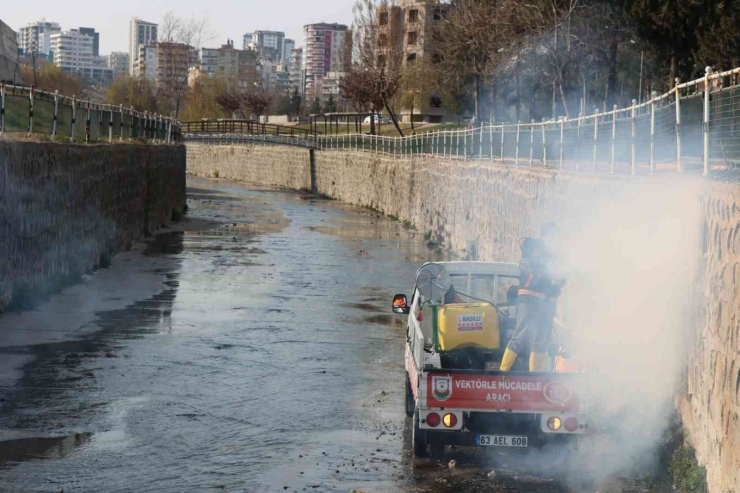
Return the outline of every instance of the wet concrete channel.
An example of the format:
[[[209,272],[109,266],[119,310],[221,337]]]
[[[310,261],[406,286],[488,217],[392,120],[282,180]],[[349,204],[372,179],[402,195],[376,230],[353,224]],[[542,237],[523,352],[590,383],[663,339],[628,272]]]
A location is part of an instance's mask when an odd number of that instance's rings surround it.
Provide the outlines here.
[[[575,491],[553,477],[528,473],[515,465],[516,457],[498,466],[496,478],[487,477],[492,467],[485,457],[466,451],[451,451],[459,466],[411,459],[409,422],[403,412],[405,320],[389,314],[391,295],[411,289],[415,271],[425,260],[446,258],[450,254],[429,248],[423,235],[374,212],[290,191],[261,189],[224,181],[189,179],[189,231],[172,230],[155,236],[138,253],[116,257],[111,269],[148,279],[138,298],[100,272],[86,279],[84,287],[104,301],[87,309],[92,315],[84,323],[53,314],[54,298],[37,309],[52,335],[36,341],[8,336],[8,331],[19,330],[22,318],[12,314],[0,317],[0,357],[23,367],[17,378],[1,380],[0,418],[0,491],[21,492],[349,491],[355,489],[370,492]],[[153,275],[158,287],[150,293]]]

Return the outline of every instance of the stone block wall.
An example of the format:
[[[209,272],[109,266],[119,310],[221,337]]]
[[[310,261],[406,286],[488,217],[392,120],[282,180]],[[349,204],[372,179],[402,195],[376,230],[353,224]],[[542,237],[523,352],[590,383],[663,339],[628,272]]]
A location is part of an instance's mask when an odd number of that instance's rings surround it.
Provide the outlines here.
[[[77,145],[0,140],[0,312],[12,303],[42,296],[69,283],[107,260],[114,253],[128,248],[134,242],[172,219],[173,215],[181,213],[185,205],[185,148],[181,146],[153,146],[123,144],[105,145]]]
[[[712,492],[731,493],[740,491],[740,185],[708,183],[703,198],[702,262],[697,284],[697,328],[690,341],[687,388],[678,401],[685,428],[689,430],[691,442],[708,473],[708,483]]]
[[[504,166],[487,162],[424,158],[396,159],[362,152],[317,151],[312,165],[308,150],[273,147],[214,147],[188,143],[188,173],[204,176],[218,176],[266,185],[308,190],[313,165],[317,192],[355,205],[369,207],[411,222],[421,230],[468,259],[518,261],[517,238],[533,234],[544,221],[562,222],[567,217],[587,217],[597,203],[614,202],[638,195],[648,200],[626,210],[631,216],[624,222],[640,224],[641,207],[652,208],[651,197],[660,202],[666,190],[686,189],[689,199],[703,201],[699,228],[703,229],[703,244],[690,245],[682,251],[695,252],[698,266],[695,295],[693,328],[683,335],[677,326],[675,337],[686,339],[680,357],[684,362],[684,387],[675,398],[689,442],[695,447],[700,464],[706,466],[710,493],[740,492],[740,292],[740,186],[707,182],[703,186],[696,179],[666,176],[640,178],[571,173],[535,168]],[[685,307],[667,306],[659,309],[680,310]]]
[[[213,178],[217,177],[269,186],[288,188],[299,190],[311,190],[311,182],[309,150],[302,148],[281,146],[281,147],[238,145],[218,145],[187,143],[187,172],[195,176]]]

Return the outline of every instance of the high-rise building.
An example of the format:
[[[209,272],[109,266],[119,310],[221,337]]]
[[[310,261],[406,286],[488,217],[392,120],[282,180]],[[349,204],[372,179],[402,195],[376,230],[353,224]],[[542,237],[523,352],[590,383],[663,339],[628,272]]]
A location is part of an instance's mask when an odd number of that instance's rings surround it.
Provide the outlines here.
[[[156,82],[157,56],[156,42],[151,42],[144,45],[140,45],[138,55],[134,63],[133,77],[140,78],[146,78],[152,82]]]
[[[352,43],[352,33],[346,25],[336,24],[319,23],[304,26],[304,42],[302,67],[303,73],[303,84],[307,100],[316,96],[321,97],[319,85],[320,80],[331,72],[347,73],[351,67]]]
[[[258,83],[259,79],[257,68],[257,53],[252,50],[243,50],[235,49],[232,39],[219,48],[202,48],[200,52],[200,65],[199,76],[209,76],[222,75],[236,81],[237,86],[245,89],[253,87]]]
[[[396,53],[403,57],[402,64],[414,63],[418,60],[426,59],[433,63],[434,55],[425,34],[433,31],[443,18],[444,10],[448,8],[448,4],[443,4],[436,0],[400,0],[397,5],[380,7],[377,16],[379,27],[379,41],[382,46],[390,47],[390,51],[383,53],[384,48],[378,48],[377,56],[383,56],[387,53]],[[412,113],[412,108],[400,108],[397,113],[403,121],[409,122],[413,115],[414,121],[442,122],[448,113],[441,107],[441,99],[432,93],[419,94]]]
[[[0,21],[0,81],[15,83],[20,82],[20,71],[18,65],[18,49],[16,33],[7,25]]]
[[[248,33],[243,36],[243,49],[252,49],[257,51],[259,59],[274,62],[283,62],[285,55],[285,33],[276,31],[265,31],[259,30],[252,33]]]
[[[194,48],[183,43],[169,42],[161,42],[155,44],[156,48],[156,75],[155,82],[158,87],[175,92],[179,87],[187,84],[190,79],[191,71],[196,69],[198,64],[198,53]]]
[[[111,52],[107,57],[107,66],[113,70],[114,79],[122,75],[129,73],[129,54],[124,52]]]
[[[294,48],[295,50],[295,41],[291,39],[284,39],[283,48],[282,61],[285,68],[289,71],[290,66],[291,62],[291,53]]]
[[[82,33],[78,30],[74,29],[51,34],[50,38],[53,63],[64,71],[95,83],[106,84],[113,80],[113,70],[102,64],[96,63],[97,59],[93,54],[93,37]]]
[[[79,32],[85,35],[87,35],[93,38],[93,56],[98,57],[99,55],[99,43],[100,33],[96,32],[94,28],[80,27]]]
[[[157,41],[157,24],[144,21],[134,17],[130,20],[129,47],[129,74],[135,75],[134,68],[138,59],[140,51],[140,46],[149,44]]]
[[[290,56],[290,67],[289,72],[290,90],[297,89],[301,95],[304,93],[304,88],[302,82],[302,68],[303,48],[292,49]]]
[[[50,36],[61,31],[61,27],[57,22],[40,21],[31,23],[26,26],[21,28],[19,34],[18,46],[21,53],[26,54],[36,53],[38,56],[45,57],[50,56],[51,50],[51,41]]]

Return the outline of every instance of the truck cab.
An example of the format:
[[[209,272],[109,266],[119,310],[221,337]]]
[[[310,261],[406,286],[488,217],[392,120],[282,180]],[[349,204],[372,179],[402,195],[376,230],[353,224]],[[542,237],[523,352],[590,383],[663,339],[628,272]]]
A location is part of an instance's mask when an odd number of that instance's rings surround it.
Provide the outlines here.
[[[406,415],[413,419],[413,447],[415,456],[425,456],[430,452],[439,459],[444,455],[445,445],[455,445],[528,449],[550,446],[573,450],[579,436],[587,433],[588,419],[580,399],[581,375],[577,373],[527,371],[528,354],[523,354],[510,372],[499,371],[504,348],[515,332],[519,270],[517,264],[494,262],[442,262],[425,264],[418,270],[410,301],[403,295],[395,295],[392,312],[408,316],[405,353],[406,381]],[[553,337],[553,348],[562,337],[562,327],[558,326]]]

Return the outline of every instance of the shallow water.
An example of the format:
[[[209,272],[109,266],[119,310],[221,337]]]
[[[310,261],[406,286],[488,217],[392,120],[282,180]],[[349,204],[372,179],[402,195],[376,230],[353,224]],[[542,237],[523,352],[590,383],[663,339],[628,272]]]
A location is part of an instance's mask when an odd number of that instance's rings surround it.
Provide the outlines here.
[[[0,407],[0,427],[20,435],[13,441],[0,442],[0,490],[11,492],[64,492],[346,491],[567,491],[555,479],[523,474],[510,464],[500,464],[497,479],[487,479],[491,459],[466,451],[451,451],[459,464],[455,469],[426,460],[411,460],[408,422],[403,413],[403,368],[404,320],[389,313],[392,294],[411,290],[415,271],[423,261],[445,257],[444,252],[428,250],[422,234],[375,213],[291,192],[255,189],[222,181],[189,180],[189,216],[222,223],[211,230],[163,234],[150,241],[145,254],[164,283],[160,292],[124,308],[97,312],[94,332],[81,340],[48,343],[13,349],[34,356],[17,385],[4,391],[7,400]]]

